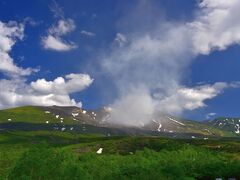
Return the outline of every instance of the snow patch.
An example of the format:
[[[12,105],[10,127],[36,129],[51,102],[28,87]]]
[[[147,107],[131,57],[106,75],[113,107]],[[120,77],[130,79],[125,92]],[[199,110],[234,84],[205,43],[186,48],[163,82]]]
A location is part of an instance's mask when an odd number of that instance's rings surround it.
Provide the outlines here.
[[[85,114],[88,112],[86,110],[82,110],[82,113]]]
[[[153,122],[158,123],[155,119],[152,119]]]
[[[59,115],[56,115],[57,120],[59,117]]]
[[[79,113],[72,113],[72,116],[75,117],[79,115]]]
[[[185,126],[186,125],[170,117],[167,117],[168,119],[172,121],[181,125]]]
[[[103,148],[99,148],[97,152],[95,153],[99,154],[102,154]]]
[[[160,122],[157,130],[158,131],[160,132],[161,130],[162,124]]]
[[[50,123],[48,122],[50,121],[46,121],[46,124]]]
[[[153,122],[157,124],[158,124],[158,126],[157,131],[160,132],[161,130],[162,124],[158,122],[154,119],[152,119]]]
[[[239,124],[236,124],[235,128],[236,126],[236,130],[235,133],[239,134],[240,132],[240,128]]]
[[[50,114],[50,111],[45,111],[46,114]]]
[[[101,121],[103,122],[108,121],[109,121],[111,117],[110,114],[107,114],[107,115],[103,117]]]

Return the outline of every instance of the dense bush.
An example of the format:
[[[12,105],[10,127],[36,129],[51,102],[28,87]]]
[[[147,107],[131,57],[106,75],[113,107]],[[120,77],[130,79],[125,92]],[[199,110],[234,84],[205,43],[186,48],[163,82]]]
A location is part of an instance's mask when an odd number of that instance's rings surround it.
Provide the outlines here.
[[[93,153],[87,153],[83,154],[79,157],[71,152],[50,148],[45,145],[38,145],[27,152],[19,159],[14,167],[9,174],[9,179],[89,179],[158,179],[162,179],[166,180],[177,179],[213,179],[217,177],[239,177],[240,163],[239,161],[234,162],[229,160],[227,157],[219,153],[210,151],[199,147],[189,146],[184,146],[177,150],[168,151],[164,150],[157,152],[152,150],[146,149],[139,151],[132,155],[126,155],[124,156],[115,154],[111,155],[100,155]]]

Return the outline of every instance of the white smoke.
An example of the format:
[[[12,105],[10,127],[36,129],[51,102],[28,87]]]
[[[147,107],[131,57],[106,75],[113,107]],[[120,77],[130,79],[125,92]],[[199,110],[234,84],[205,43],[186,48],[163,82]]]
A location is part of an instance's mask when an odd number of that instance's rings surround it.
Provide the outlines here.
[[[184,81],[189,70],[188,68],[196,56],[202,54],[209,54],[213,49],[222,50],[233,44],[238,44],[240,41],[240,21],[236,21],[239,13],[240,3],[236,0],[232,0],[227,3],[223,0],[218,1],[214,0],[204,0],[199,3],[199,7],[193,20],[189,22],[175,22],[167,21],[151,12],[154,8],[149,3],[149,1],[141,1],[140,5],[127,16],[125,20],[121,20],[121,24],[126,25],[124,34],[125,41],[120,46],[112,48],[110,53],[103,59],[102,66],[115,83],[118,91],[119,97],[112,105],[111,118],[112,123],[118,123],[131,126],[138,125],[138,122],[149,122],[155,113],[169,113],[174,115],[178,115],[185,111],[200,108],[205,106],[204,101],[215,97],[221,93],[225,88],[232,87],[238,87],[231,84],[223,83],[218,83],[199,86],[191,88],[184,86]],[[135,28],[127,25],[131,24],[135,24]],[[150,18],[151,22],[143,21]]]

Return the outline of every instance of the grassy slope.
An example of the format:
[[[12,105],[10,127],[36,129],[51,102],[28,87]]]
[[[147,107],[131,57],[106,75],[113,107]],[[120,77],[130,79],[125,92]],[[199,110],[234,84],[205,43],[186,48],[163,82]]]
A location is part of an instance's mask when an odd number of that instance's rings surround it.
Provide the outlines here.
[[[49,121],[49,123],[60,123],[60,116],[58,119],[52,114],[46,114],[44,111],[37,107],[29,106],[23,106],[25,107],[21,107],[10,109],[0,110],[0,123],[5,123],[9,122],[8,119],[12,119],[11,123],[12,122],[17,122],[34,123],[38,124],[42,123],[46,123],[46,121]],[[64,124],[77,124],[77,122],[69,118],[64,118]]]
[[[214,135],[228,137],[237,137],[237,134],[231,132],[225,131],[222,130],[211,126],[209,126],[205,124],[195,121],[187,120],[183,120],[184,124],[189,128],[184,128],[180,129],[180,132],[192,133],[192,132],[205,135],[207,136],[210,135]]]

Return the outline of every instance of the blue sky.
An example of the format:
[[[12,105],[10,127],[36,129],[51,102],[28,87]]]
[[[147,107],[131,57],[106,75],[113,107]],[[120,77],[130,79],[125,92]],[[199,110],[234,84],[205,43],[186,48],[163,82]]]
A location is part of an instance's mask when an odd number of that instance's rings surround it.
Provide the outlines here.
[[[175,113],[184,117],[198,119],[206,119],[207,113],[214,116],[240,116],[239,105],[240,93],[239,89],[240,65],[239,56],[240,58],[239,36],[235,30],[239,27],[234,17],[238,15],[233,9],[240,3],[225,4],[222,0],[217,3],[213,0],[195,1],[163,0],[156,1],[98,0],[72,0],[46,1],[38,0],[32,1],[0,0],[0,22],[4,23],[3,28],[17,26],[8,24],[14,20],[18,25],[22,24],[25,28],[22,32],[23,38],[18,37],[14,33],[8,36],[4,33],[2,37],[7,36],[8,40],[14,42],[10,50],[1,50],[12,58],[14,65],[23,69],[32,68],[38,70],[27,75],[20,75],[15,72],[9,72],[0,67],[0,75],[1,81],[0,107],[5,108],[29,104],[38,105],[50,105],[54,104],[61,105],[76,105],[81,101],[84,108],[91,109],[109,105],[122,111],[122,106],[130,105],[131,109],[135,109],[136,104],[129,104],[129,99],[143,104],[139,110],[145,112],[141,108],[161,111],[168,113]],[[231,12],[229,23],[221,22],[216,25],[212,23],[211,14],[222,8]],[[154,47],[168,42],[176,37],[176,45],[173,40],[172,46],[178,46],[173,49],[166,47]],[[193,91],[200,95],[200,100],[195,97],[181,97],[183,93]],[[209,33],[195,27],[197,21],[209,27]],[[134,48],[139,47],[145,49],[146,44],[146,53],[135,54]],[[64,22],[67,29],[59,32],[60,26],[60,21]],[[14,89],[14,95],[4,89],[3,85]],[[205,88],[213,88],[213,92],[205,96]],[[16,99],[6,100],[6,93],[12,96],[16,95]],[[58,77],[62,77],[59,84],[51,83]],[[62,42],[57,49],[55,45],[57,40]],[[71,83],[65,75],[73,74],[77,76],[70,76]],[[223,33],[230,31],[231,39]],[[50,44],[50,36],[54,38],[54,44]],[[141,86],[145,92],[136,92]],[[222,85],[213,86],[215,83],[226,83]],[[168,77],[172,84],[165,83]],[[189,40],[189,36],[197,37],[193,40]],[[202,20],[202,17],[209,17],[209,20]],[[208,49],[202,49],[207,43]],[[50,93],[53,97],[48,100]],[[168,63],[160,59],[165,58]],[[40,82],[40,78],[46,80]],[[173,31],[173,35],[168,33]]]

